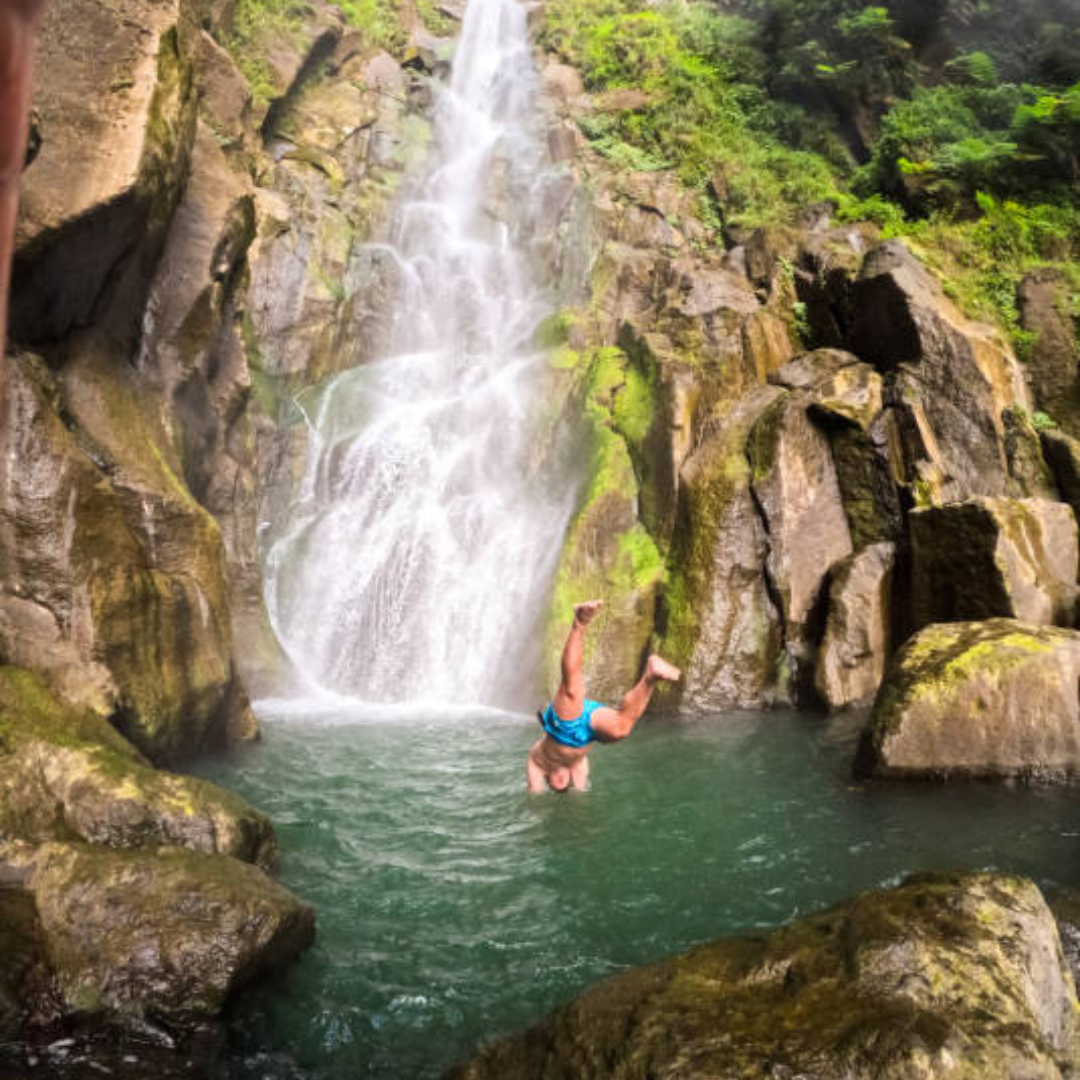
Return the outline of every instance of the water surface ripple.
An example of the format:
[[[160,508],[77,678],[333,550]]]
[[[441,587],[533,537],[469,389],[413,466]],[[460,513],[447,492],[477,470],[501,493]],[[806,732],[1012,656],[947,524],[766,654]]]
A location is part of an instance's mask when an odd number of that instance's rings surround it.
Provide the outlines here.
[[[282,845],[284,881],[319,911],[319,941],[293,972],[250,996],[233,1019],[222,1075],[234,1080],[430,1079],[485,1040],[528,1024],[605,974],[726,934],[777,924],[869,887],[894,882],[909,871],[943,868],[994,868],[1027,874],[1045,886],[1080,885],[1075,839],[1080,835],[1080,799],[1071,791],[962,785],[944,787],[857,785],[849,779],[853,726],[786,713],[683,721],[647,720],[626,743],[597,751],[591,793],[529,797],[523,790],[522,764],[536,721],[491,710],[463,711],[453,723],[444,713],[304,710],[262,706],[264,743],[229,760],[207,763],[203,773],[234,788],[272,816]]]

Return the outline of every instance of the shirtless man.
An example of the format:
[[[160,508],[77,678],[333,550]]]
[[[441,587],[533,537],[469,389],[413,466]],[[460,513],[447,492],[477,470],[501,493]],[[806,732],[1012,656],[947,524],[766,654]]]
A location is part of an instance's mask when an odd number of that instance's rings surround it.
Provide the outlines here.
[[[561,792],[572,786],[579,790],[588,789],[589,754],[593,742],[615,742],[628,736],[643,713],[658,682],[679,680],[681,672],[656,654],[649,656],[642,679],[625,695],[619,709],[614,709],[585,698],[582,671],[583,645],[586,628],[602,605],[600,599],[577,604],[574,610],[574,620],[561,658],[561,683],[553,700],[539,716],[545,733],[530,750],[525,766],[529,792],[541,792],[549,788]]]

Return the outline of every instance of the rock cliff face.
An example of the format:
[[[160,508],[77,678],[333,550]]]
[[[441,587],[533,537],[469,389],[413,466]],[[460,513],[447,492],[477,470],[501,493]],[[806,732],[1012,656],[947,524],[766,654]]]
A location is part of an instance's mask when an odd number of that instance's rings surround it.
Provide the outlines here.
[[[823,1078],[873,1075],[880,1080],[1059,1078],[1070,1075],[1078,1063],[1076,994],[1054,919],[1037,889],[1028,881],[989,875],[912,879],[897,888],[868,894],[765,935],[714,942],[664,962],[619,973],[596,986],[534,1028],[496,1044],[446,1075],[448,1080],[512,1080],[638,1076]]]
[[[426,143],[431,77],[445,74],[445,50],[405,4],[392,55],[349,24],[336,6],[314,0],[296,27],[237,26],[235,4],[172,0],[74,1],[48,9],[36,103],[42,144],[26,172],[12,295],[12,353],[0,376],[0,870],[19,882],[12,919],[21,967],[33,1004],[23,1009],[0,981],[0,1033],[92,1013],[119,1025],[143,1023],[156,985],[172,1029],[215,1013],[250,976],[305,946],[312,915],[266,876],[276,859],[272,832],[264,817],[223,791],[156,768],[257,736],[248,696],[280,688],[289,672],[263,604],[258,529],[284,506],[307,450],[302,402],[328,378],[377,354],[387,332],[394,269],[371,248],[397,185]],[[1075,621],[1080,464],[1072,344],[1051,276],[1034,272],[1021,290],[1023,324],[1039,338],[1027,370],[993,330],[966,319],[909,251],[865,225],[835,224],[830,207],[810,207],[797,229],[751,232],[723,227],[723,183],[713,183],[710,213],[670,172],[619,172],[589,149],[577,121],[634,106],[634,91],[590,97],[576,71],[541,55],[549,149],[556,169],[537,271],[561,306],[536,335],[551,350],[549,424],[575,427],[588,473],[562,555],[550,618],[553,661],[574,599],[599,593],[609,601],[589,640],[590,692],[614,697],[633,680],[645,651],[658,647],[687,672],[663,705],[714,710],[790,702],[843,708],[872,701],[892,653],[917,629],[935,621],[1015,616],[1038,641]],[[195,957],[190,1011],[178,987],[139,965],[148,954]],[[188,908],[154,938],[161,888],[179,890]],[[100,957],[91,940],[128,920],[139,932]],[[1060,1046],[1041,1019],[1028,1032],[1045,1065]],[[68,894],[75,881],[92,920],[73,930]],[[1034,423],[1043,406],[1062,418],[1059,432]],[[1014,704],[1022,691],[994,684]]]
[[[313,914],[270,878],[277,861],[274,833],[264,816],[218,787],[158,768],[258,735],[247,694],[267,690],[287,669],[263,607],[257,531],[302,466],[305,427],[292,395],[369,356],[385,323],[383,270],[357,251],[357,242],[375,234],[396,183],[426,139],[427,79],[441,44],[428,34],[407,67],[347,25],[339,8],[318,2],[288,31],[276,24],[237,31],[235,5],[131,0],[105,4],[50,5],[43,29],[35,106],[40,148],[25,171],[13,280],[10,354],[0,376],[0,878],[20,888],[4,895],[5,925],[28,966],[0,991],[3,1038],[91,1019],[176,1040],[221,1009],[249,978],[296,955],[312,938]]]
[[[1052,280],[1034,274],[1025,285],[1027,320],[1042,320],[1044,360],[1024,368],[995,329],[966,319],[920,262],[898,241],[879,242],[871,225],[835,225],[828,206],[809,208],[798,228],[747,233],[714,225],[670,173],[621,173],[591,151],[576,122],[634,103],[590,97],[571,68],[545,57],[551,139],[575,185],[563,229],[576,258],[563,258],[563,301],[554,363],[570,386],[565,399],[585,416],[585,438],[593,452],[587,495],[568,535],[552,617],[552,652],[563,629],[572,597],[596,593],[610,598],[589,645],[590,685],[601,695],[616,695],[634,678],[644,652],[656,647],[684,668],[687,677],[661,704],[686,709],[758,706],[779,702],[846,708],[872,702],[893,649],[929,621],[1007,616],[1070,627],[1075,619],[1075,518],[1079,458],[1067,432],[1037,430],[1032,409],[1068,398],[1071,333],[1055,314]]]

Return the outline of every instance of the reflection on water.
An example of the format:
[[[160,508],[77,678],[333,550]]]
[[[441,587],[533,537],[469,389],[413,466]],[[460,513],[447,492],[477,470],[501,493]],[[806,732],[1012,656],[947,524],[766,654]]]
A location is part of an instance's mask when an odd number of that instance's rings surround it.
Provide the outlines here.
[[[994,868],[1027,874],[1042,884],[1080,885],[1075,842],[1080,832],[1080,799],[1075,792],[976,785],[933,787],[854,784],[847,773],[856,735],[852,724],[788,714],[688,721],[646,720],[625,743],[596,750],[592,792],[527,797],[522,762],[536,721],[490,710],[462,714],[396,713],[391,721],[366,711],[269,708],[263,704],[264,742],[230,761],[208,764],[203,773],[240,791],[274,818],[283,851],[283,878],[319,912],[319,942],[296,969],[247,1000],[233,1021],[223,1077],[321,1080],[366,1077],[401,1080],[433,1076],[481,1042],[529,1023],[605,974],[732,932],[775,925],[866,888],[895,882],[909,871],[944,868]]]

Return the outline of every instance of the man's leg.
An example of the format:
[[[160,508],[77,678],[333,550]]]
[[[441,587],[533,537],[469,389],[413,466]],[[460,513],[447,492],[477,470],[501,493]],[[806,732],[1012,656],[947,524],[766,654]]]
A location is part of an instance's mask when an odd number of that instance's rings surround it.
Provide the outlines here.
[[[602,600],[592,600],[575,606],[573,623],[563,650],[561,661],[561,683],[553,699],[556,714],[563,720],[574,720],[582,714],[585,697],[582,669],[584,635],[587,626],[602,605]]]
[[[543,740],[541,739],[531,749],[526,761],[527,788],[530,793],[541,793],[546,791],[548,787],[546,772],[534,759],[534,752]]]
[[[661,681],[676,681],[682,676],[678,668],[654,654],[649,657],[643,675],[636,685],[625,695],[619,708],[602,707],[593,712],[591,724],[594,731],[602,741],[616,741],[626,737],[644,712],[656,686]]]
[[[576,790],[585,791],[589,789],[590,760],[587,754],[578,760],[569,770],[571,783]]]

